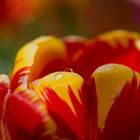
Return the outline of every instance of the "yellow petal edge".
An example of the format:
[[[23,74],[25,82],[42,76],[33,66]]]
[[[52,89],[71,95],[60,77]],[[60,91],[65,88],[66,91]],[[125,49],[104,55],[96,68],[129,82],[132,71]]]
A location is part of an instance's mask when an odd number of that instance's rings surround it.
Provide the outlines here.
[[[56,73],[52,73],[43,78],[39,80],[37,80],[33,82],[29,85],[29,88],[33,90],[38,94],[39,94],[41,97],[43,92],[44,93],[44,97],[48,100],[49,100],[46,93],[44,91],[44,87],[48,87],[53,89],[56,93],[58,97],[67,103],[75,115],[75,110],[71,101],[70,97],[69,96],[68,87],[69,85],[72,89],[78,101],[82,104],[80,98],[79,94],[79,90],[80,90],[83,84],[83,78],[79,75],[75,73],[71,72],[54,72]],[[44,100],[43,96],[42,99],[43,100]]]
[[[11,80],[15,74],[20,70],[25,67],[31,67],[29,71],[30,74],[28,78],[28,82],[30,82],[34,80],[38,75],[41,71],[44,66],[52,60],[58,58],[64,58],[66,55],[66,50],[64,45],[62,41],[57,38],[53,36],[44,36],[40,37],[31,42],[30,42],[22,47],[18,52],[15,60],[15,64],[13,70],[11,74]]]

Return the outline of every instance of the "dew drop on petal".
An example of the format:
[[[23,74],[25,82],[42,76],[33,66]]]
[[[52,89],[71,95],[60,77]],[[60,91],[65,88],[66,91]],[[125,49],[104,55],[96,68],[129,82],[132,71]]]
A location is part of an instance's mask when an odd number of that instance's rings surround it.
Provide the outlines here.
[[[56,81],[57,80],[62,79],[64,75],[61,73],[57,73],[55,76]]]
[[[73,72],[73,69],[71,68],[65,68],[64,71],[67,72]]]

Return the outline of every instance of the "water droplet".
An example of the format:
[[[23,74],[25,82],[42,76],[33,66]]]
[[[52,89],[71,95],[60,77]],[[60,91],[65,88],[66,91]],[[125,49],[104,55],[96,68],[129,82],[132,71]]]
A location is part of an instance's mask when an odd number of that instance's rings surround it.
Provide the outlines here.
[[[55,76],[56,81],[57,80],[62,79],[64,75],[61,73],[57,73]]]
[[[66,72],[73,72],[73,69],[71,68],[67,68],[63,70]]]

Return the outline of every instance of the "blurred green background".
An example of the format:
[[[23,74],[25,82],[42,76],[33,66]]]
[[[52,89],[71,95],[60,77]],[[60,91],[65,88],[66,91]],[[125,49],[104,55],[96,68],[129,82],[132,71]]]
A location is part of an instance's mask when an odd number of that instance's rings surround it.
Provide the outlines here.
[[[24,44],[33,39],[42,35],[54,35],[60,37],[68,35],[77,35],[84,36],[89,38],[93,38],[97,35],[104,32],[117,29],[123,29],[140,32],[140,1],[138,0],[78,0],[1,0],[0,3],[0,73],[4,73],[8,74],[12,68],[17,50]]]

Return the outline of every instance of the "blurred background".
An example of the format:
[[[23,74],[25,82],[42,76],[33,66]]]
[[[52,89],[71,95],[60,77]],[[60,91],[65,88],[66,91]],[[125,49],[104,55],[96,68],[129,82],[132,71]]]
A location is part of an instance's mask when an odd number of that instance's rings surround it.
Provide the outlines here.
[[[112,30],[119,29],[123,29],[140,32],[140,0],[0,0],[0,73],[9,73],[14,61],[15,55],[17,51],[22,45],[31,40],[39,36],[44,35],[55,35],[59,37],[70,35],[79,35],[87,37],[92,38],[101,33]]]

